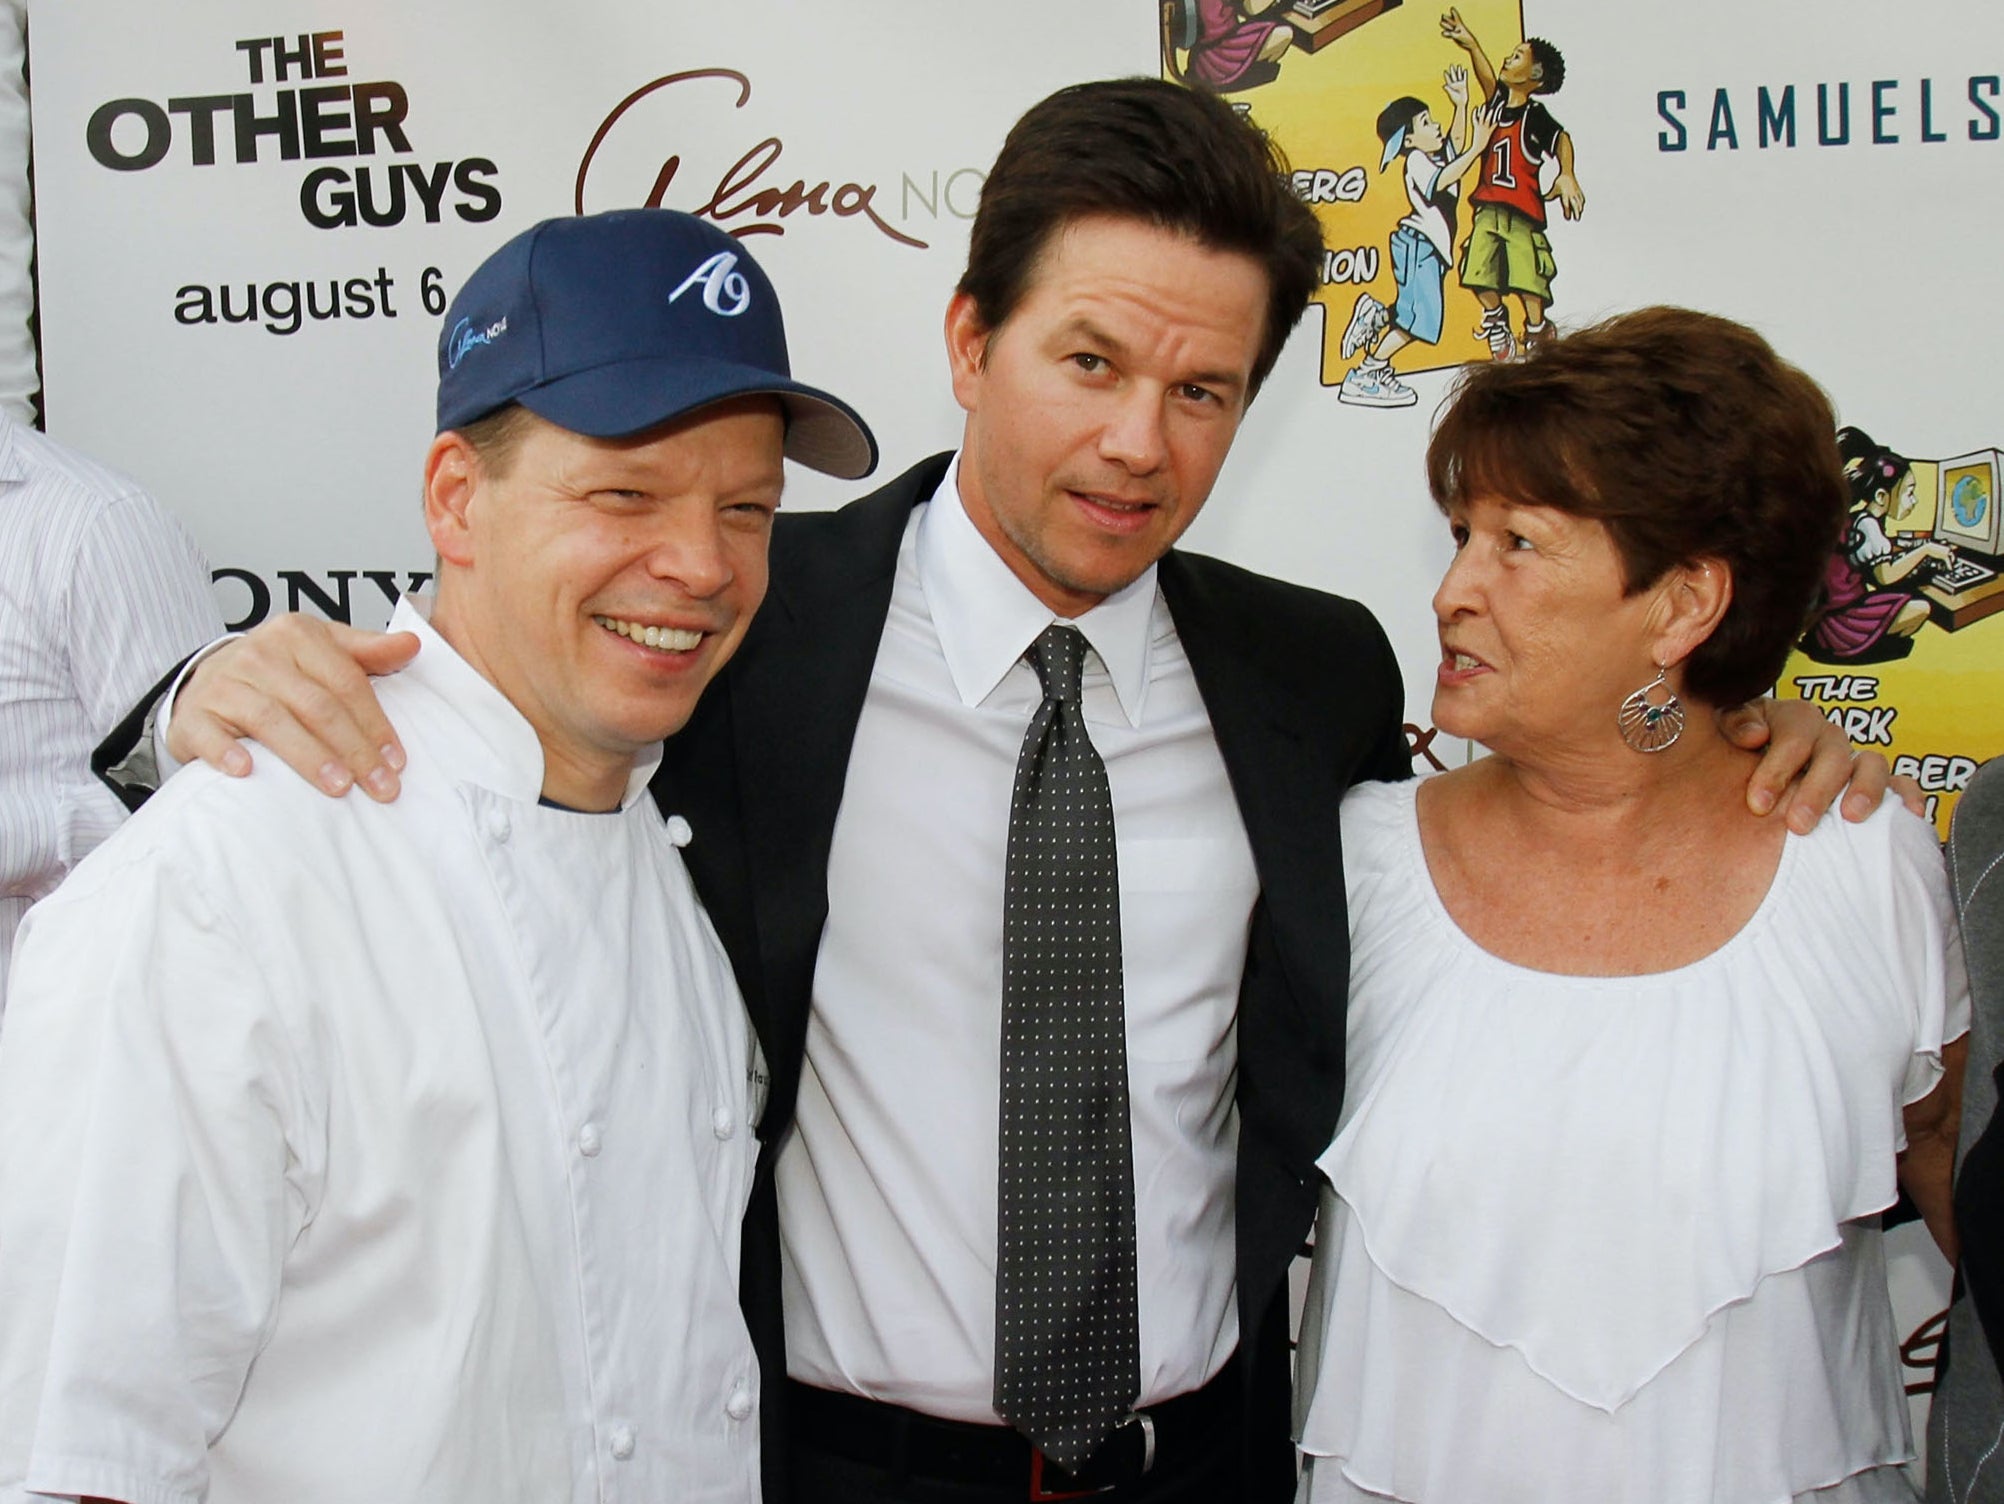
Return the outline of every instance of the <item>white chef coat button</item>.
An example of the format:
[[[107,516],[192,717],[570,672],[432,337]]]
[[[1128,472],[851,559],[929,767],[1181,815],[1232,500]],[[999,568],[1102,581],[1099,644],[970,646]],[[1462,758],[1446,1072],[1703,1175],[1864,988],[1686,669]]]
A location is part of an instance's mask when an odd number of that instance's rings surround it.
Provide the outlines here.
[[[595,1123],[587,1122],[580,1128],[577,1141],[579,1150],[585,1157],[594,1157],[600,1152],[602,1141],[600,1129]]]
[[[635,1449],[636,1439],[634,1430],[629,1426],[621,1425],[614,1428],[610,1436],[610,1452],[615,1459],[623,1461],[631,1458]]]
[[[713,1112],[712,1125],[714,1134],[720,1140],[729,1140],[736,1130],[736,1120],[728,1109],[720,1107]]]
[[[509,839],[511,832],[511,823],[506,812],[498,809],[490,812],[487,822],[488,833],[495,842],[504,843]]]
[[[730,1418],[736,1421],[743,1421],[751,1416],[754,1406],[753,1397],[747,1389],[740,1387],[731,1392],[726,1404],[726,1411]]]
[[[672,844],[678,848],[686,847],[693,839],[693,831],[688,821],[681,815],[675,814],[667,817],[665,824],[665,831]]]

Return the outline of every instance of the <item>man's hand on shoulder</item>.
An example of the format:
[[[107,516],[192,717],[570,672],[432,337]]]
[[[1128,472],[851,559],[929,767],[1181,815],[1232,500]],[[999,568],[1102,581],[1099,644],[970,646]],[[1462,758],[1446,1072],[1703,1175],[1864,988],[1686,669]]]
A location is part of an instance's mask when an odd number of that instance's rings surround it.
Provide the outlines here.
[[[271,618],[240,639],[219,648],[195,668],[172,705],[166,748],[180,762],[202,761],[233,777],[249,773],[252,758],[238,738],[251,737],[332,797],[358,785],[382,803],[396,798],[405,755],[374,694],[368,675],[391,672],[409,662],[419,646],[414,634],[368,632],[296,613]]]
[[[1764,750],[1746,789],[1749,807],[1761,816],[1784,804],[1787,823],[1797,834],[1809,832],[1841,794],[1843,818],[1855,822],[1866,819],[1878,808],[1889,785],[1914,814],[1923,814],[1925,805],[1918,785],[1908,778],[1893,778],[1886,760],[1876,752],[1855,752],[1842,732],[1808,701],[1766,698],[1721,715],[1720,724],[1728,739],[1745,750]]]

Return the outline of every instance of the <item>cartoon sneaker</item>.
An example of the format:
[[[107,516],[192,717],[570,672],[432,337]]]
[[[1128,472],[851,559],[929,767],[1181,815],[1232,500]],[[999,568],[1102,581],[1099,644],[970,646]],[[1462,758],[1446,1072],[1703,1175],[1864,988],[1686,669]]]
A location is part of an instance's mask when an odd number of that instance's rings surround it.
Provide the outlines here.
[[[1367,362],[1345,374],[1337,395],[1340,402],[1368,407],[1391,408],[1410,406],[1417,402],[1417,392],[1399,379],[1388,362]]]
[[[1522,341],[1523,353],[1527,356],[1540,348],[1549,344],[1558,337],[1558,331],[1549,319],[1536,325],[1527,324],[1523,330]]]
[[[1373,346],[1390,322],[1389,310],[1383,303],[1367,291],[1359,294],[1341,342],[1342,359],[1349,360]]]
[[[1494,361],[1510,361],[1516,357],[1516,348],[1511,333],[1507,313],[1501,306],[1485,311],[1475,331],[1476,337],[1486,340]]]

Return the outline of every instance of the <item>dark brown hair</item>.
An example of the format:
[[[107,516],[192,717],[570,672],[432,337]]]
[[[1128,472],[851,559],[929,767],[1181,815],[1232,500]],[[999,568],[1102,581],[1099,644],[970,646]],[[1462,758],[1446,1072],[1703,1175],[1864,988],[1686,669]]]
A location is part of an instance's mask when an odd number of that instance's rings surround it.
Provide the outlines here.
[[[1559,49],[1547,40],[1534,37],[1526,39],[1525,45],[1539,74],[1538,81],[1531,92],[1535,95],[1548,95],[1557,93],[1563,85],[1566,73],[1565,61]]]
[[[1434,430],[1427,456],[1429,490],[1443,510],[1477,496],[1550,507],[1604,524],[1622,561],[1626,594],[1644,591],[1674,566],[1715,558],[1730,570],[1734,596],[1716,630],[1684,662],[1685,694],[1712,707],[1740,704],[1772,686],[1805,620],[1847,517],[1848,499],[1830,403],[1818,386],[1749,327],[1679,307],[1654,307],[1609,319],[1539,347],[1520,363],[1487,363],[1471,368]]]
[[[1100,215],[1131,218],[1187,236],[1209,249],[1247,254],[1261,265],[1268,282],[1268,301],[1262,342],[1250,378],[1256,393],[1319,282],[1323,246],[1315,216],[1287,187],[1287,164],[1275,146],[1217,96],[1148,77],[1088,82],[1064,88],[1031,108],[1012,128],[984,183],[959,291],[970,297],[985,328],[997,330],[1020,303],[1052,238],[1074,220]]]

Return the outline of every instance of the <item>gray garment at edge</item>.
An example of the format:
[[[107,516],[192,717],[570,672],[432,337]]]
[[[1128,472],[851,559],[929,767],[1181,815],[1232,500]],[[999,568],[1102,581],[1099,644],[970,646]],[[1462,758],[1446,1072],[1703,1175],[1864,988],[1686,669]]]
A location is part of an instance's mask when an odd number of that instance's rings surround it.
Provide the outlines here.
[[[1951,885],[1965,945],[1972,995],[1972,1022],[1957,1158],[1958,1180],[1963,1156],[1990,1124],[1998,1105],[1995,1073],[2004,1056],[2004,756],[1987,762],[1972,779],[1955,811],[1949,847]],[[1930,1412],[1926,1452],[1929,1504],[2004,1504],[2004,1381],[1967,1292],[1960,1292],[1950,1310],[1946,1353]]]

